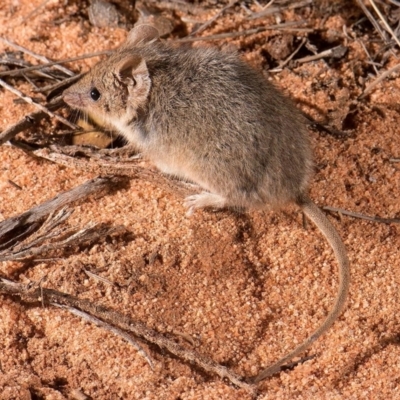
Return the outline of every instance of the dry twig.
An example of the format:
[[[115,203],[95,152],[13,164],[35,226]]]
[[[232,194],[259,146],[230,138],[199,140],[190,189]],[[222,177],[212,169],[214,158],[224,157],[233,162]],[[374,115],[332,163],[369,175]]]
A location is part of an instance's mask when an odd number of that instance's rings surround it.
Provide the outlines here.
[[[239,0],[230,0],[230,2],[224,7],[220,10],[211,18],[196,29],[192,32],[191,32],[189,36],[192,36],[201,32],[204,30],[214,22],[221,16],[222,16],[224,12],[235,5],[238,1]]]
[[[115,327],[89,314],[74,307],[69,306],[65,305],[60,305],[56,303],[49,303],[52,305],[66,310],[73,314],[90,322],[116,335],[121,337],[136,348],[138,352],[147,362],[152,370],[154,370],[154,365],[150,357],[140,344],[139,344],[128,334],[122,330]]]
[[[396,223],[400,223],[400,218],[384,218],[376,216],[369,216],[364,214],[353,212],[338,208],[327,206],[323,207],[323,209],[327,211],[336,212],[340,214],[345,215],[352,217],[366,220],[374,222],[385,223],[385,224]]]
[[[49,214],[71,203],[79,201],[95,193],[98,193],[104,190],[110,190],[123,180],[119,177],[101,177],[90,180],[79,186],[70,190],[60,194],[54,198],[43,203],[27,211],[22,214],[8,219],[4,221],[0,222],[0,237],[4,237],[20,227],[38,222]]]
[[[206,36],[198,37],[186,37],[175,40],[178,42],[192,42],[199,41],[218,40],[237,37],[246,36],[263,32],[267,30],[293,30],[305,32],[306,28],[291,28],[294,26],[306,23],[308,21],[303,20],[299,21],[292,21],[280,24],[259,27],[241,31],[231,32],[224,33]]]
[[[299,51],[303,46],[305,44],[307,40],[306,38],[302,38],[301,42],[295,50],[283,61],[275,68],[272,70],[269,71],[272,72],[276,72],[282,70],[282,68],[288,64]]]
[[[251,20],[264,17],[278,13],[287,10],[291,10],[303,7],[309,5],[313,3],[313,0],[303,0],[305,1],[300,1],[296,3],[292,3],[284,6],[275,6],[265,7],[262,11],[255,13],[254,13],[247,17],[248,20]]]
[[[14,248],[12,244],[14,240],[11,241],[11,246],[0,252],[0,262],[5,261],[21,261],[32,258],[36,256],[42,256],[51,251],[51,252],[75,245],[81,245],[88,242],[96,242],[108,236],[118,233],[122,233],[126,231],[124,227],[110,227],[106,225],[94,224],[88,226],[82,229],[74,228],[63,230],[53,231],[57,225],[64,221],[65,220],[57,221],[57,224],[50,228],[43,234],[28,241],[26,239],[19,242]],[[61,212],[67,214],[67,218],[71,214],[70,210],[63,209]],[[46,241],[50,243],[42,244]],[[29,233],[32,232],[28,227]],[[49,218],[53,218],[52,214]],[[34,235],[37,236],[36,231]]]
[[[141,322],[135,321],[126,316],[115,311],[94,303],[74,297],[68,294],[54,290],[35,286],[31,287],[0,278],[0,293],[9,295],[18,296],[24,301],[28,303],[36,303],[41,299],[44,303],[55,304],[59,306],[65,306],[80,310],[106,323],[123,330],[129,332],[154,344],[163,349],[167,350],[172,354],[210,373],[214,373],[222,378],[226,378],[234,384],[253,393],[256,388],[252,385],[244,382],[242,378],[227,368],[218,364],[212,360],[190,349],[188,349],[165,337],[161,334],[147,327]]]
[[[33,105],[34,106],[50,116],[55,118],[72,129],[79,129],[78,125],[73,124],[63,117],[50,111],[47,107],[42,105],[42,104],[36,102],[29,97],[5,82],[1,78],[0,80],[0,86],[2,86],[22,99],[29,104]]]
[[[11,71],[4,71],[0,72],[0,77],[7,76],[20,76],[24,73],[50,67],[51,66],[72,62],[95,57],[103,55],[109,55],[113,52],[108,50],[106,51],[102,51],[94,53],[86,54],[79,56],[61,60],[50,62],[44,64],[23,68]]]
[[[48,113],[41,111],[36,111],[32,113],[25,116],[20,120],[2,132],[0,134],[0,145],[14,138],[18,133],[30,128],[37,122],[46,117],[48,117]],[[63,102],[61,98],[56,98],[51,101],[44,106],[51,111],[54,111],[58,109],[63,106]]]
[[[333,58],[337,59],[343,57],[346,53],[348,49],[344,46],[339,45],[330,49],[323,51],[320,53],[313,55],[304,57],[296,60],[296,62],[301,63],[305,63],[317,60],[323,58]]]
[[[387,31],[391,35],[393,39],[397,44],[400,48],[400,42],[396,35],[391,28],[384,17],[379,9],[373,0],[369,0],[370,4],[371,4],[375,11],[378,15],[382,22],[382,23]]]
[[[364,0],[356,0],[358,4],[372,24],[383,40],[385,42],[387,42],[387,40],[386,36],[384,32],[381,28],[378,22],[371,13],[365,5],[363,1]]]
[[[400,68],[400,64],[395,65],[395,66],[384,72],[368,86],[365,88],[364,92],[360,95],[359,99],[361,99],[365,97],[368,93],[382,81],[386,78],[391,74],[399,70]]]
[[[49,63],[50,62],[47,58],[43,56],[33,52],[26,48],[17,44],[6,38],[0,37],[0,41],[1,41],[9,46],[14,48],[39,60],[45,63]],[[60,65],[55,64],[54,68],[59,70],[63,72],[67,75],[72,76],[74,75],[74,73],[68,69]]]

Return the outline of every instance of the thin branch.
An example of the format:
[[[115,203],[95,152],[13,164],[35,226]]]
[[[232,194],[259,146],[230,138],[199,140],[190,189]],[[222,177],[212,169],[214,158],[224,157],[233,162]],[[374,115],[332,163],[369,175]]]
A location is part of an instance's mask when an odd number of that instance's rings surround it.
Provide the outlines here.
[[[108,279],[100,276],[90,271],[91,270],[84,269],[84,271],[87,275],[88,277],[92,278],[97,281],[99,281],[112,286],[116,286],[115,283]]]
[[[22,99],[29,104],[33,105],[34,106],[50,116],[55,118],[72,129],[78,129],[78,126],[70,122],[66,119],[63,117],[59,115],[54,113],[47,108],[41,104],[36,102],[12,86],[6,83],[4,80],[0,79],[0,86],[1,86],[13,93]]]
[[[20,120],[2,132],[0,134],[0,145],[14,138],[18,133],[30,128],[37,122],[46,117],[48,117],[48,113],[41,111],[36,111],[32,113],[25,116]],[[61,98],[56,98],[45,105],[48,110],[54,111],[65,105]]]
[[[299,21],[291,21],[286,23],[266,26],[240,31],[234,32],[230,32],[212,35],[199,37],[186,37],[175,40],[178,42],[192,42],[199,41],[218,40],[237,37],[246,36],[263,32],[267,30],[284,30],[290,27],[306,23],[308,21],[303,20]],[[296,30],[301,30],[301,28],[296,28]]]
[[[12,55],[6,55],[6,57],[0,59],[0,64],[13,67],[26,68],[32,65],[23,60],[14,58]],[[37,70],[36,71],[32,71],[32,76],[42,77],[48,79],[54,79],[54,77],[47,73],[43,71]],[[25,74],[21,74],[21,76],[25,77],[29,74],[27,73],[23,73]]]
[[[360,44],[367,56],[369,61],[367,62],[374,68],[376,76],[380,75],[379,74],[379,72],[377,66],[382,67],[382,64],[375,62],[374,61],[365,45],[363,40],[358,40],[356,41]]]
[[[0,237],[5,235],[17,228],[40,220],[48,214],[73,202],[76,202],[85,198],[95,193],[98,193],[104,190],[109,190],[118,183],[122,182],[122,179],[117,177],[99,177],[88,181],[81,185],[58,195],[52,199],[45,202],[19,215],[0,222]]]
[[[364,214],[353,212],[338,208],[327,206],[323,207],[323,209],[327,211],[335,212],[355,218],[363,219],[369,221],[383,223],[387,224],[394,223],[400,223],[400,218],[383,218],[376,216],[369,216]]]
[[[222,16],[224,12],[235,5],[238,1],[239,0],[230,0],[230,2],[224,7],[220,10],[211,18],[196,29],[192,32],[191,32],[189,36],[192,36],[201,32],[211,25],[214,22],[221,16]]]
[[[23,19],[21,22],[22,23],[29,19],[30,18],[34,15],[50,1],[48,0],[43,0],[41,4],[40,4],[32,11],[25,17]]]
[[[391,74],[395,72],[400,69],[400,64],[395,65],[395,66],[384,72],[368,86],[366,88],[359,98],[360,99],[364,98],[368,93],[382,81],[386,78]]]
[[[260,18],[271,15],[281,12],[285,10],[291,10],[309,5],[313,3],[313,0],[304,0],[306,1],[302,1],[295,3],[289,4],[285,6],[274,6],[266,8],[265,7],[262,11],[255,13],[246,18],[249,20]]]
[[[63,79],[62,81],[49,85],[35,89],[32,91],[36,93],[53,92],[61,88],[71,85],[80,79],[85,73],[81,73],[70,77],[70,78]]]
[[[356,0],[360,7],[363,11],[372,24],[375,28],[385,43],[387,40],[386,36],[384,32],[377,21],[365,5],[363,1],[364,0]]]
[[[373,0],[369,0],[370,3],[381,20],[383,24],[386,29],[390,34],[399,47],[400,47],[400,42],[399,40],[389,25],[377,6]]]
[[[320,53],[313,55],[304,57],[296,60],[296,62],[301,63],[305,63],[317,60],[323,58],[327,58],[329,57],[337,59],[343,57],[346,53],[348,49],[347,47],[340,45],[337,46],[327,50],[323,51]]]
[[[9,46],[14,48],[39,60],[45,63],[49,63],[51,61],[50,60],[43,56],[33,52],[26,48],[17,44],[6,38],[0,37],[0,41],[1,41]],[[74,76],[74,73],[68,69],[64,67],[59,65],[55,65],[54,67],[59,70],[70,76]]]
[[[150,357],[141,345],[136,341],[128,334],[122,330],[114,327],[111,325],[93,316],[74,307],[69,306],[65,305],[60,305],[56,303],[49,303],[52,305],[68,311],[73,314],[110,332],[125,339],[126,341],[135,347],[138,352],[147,362],[152,370],[154,370],[154,365]]]
[[[19,244],[16,249],[6,249],[0,253],[0,262],[9,261],[21,261],[32,258],[36,256],[42,256],[47,253],[67,248],[73,245],[81,245],[88,242],[93,243],[98,241],[108,236],[120,233],[126,232],[125,228],[120,226],[112,227],[102,224],[96,224],[82,229],[72,228],[65,231],[48,232],[42,237],[36,239],[32,242],[26,243],[26,241]],[[49,244],[42,244],[42,241],[51,240]]]
[[[201,368],[206,371],[227,379],[239,387],[245,389],[253,394],[256,387],[243,381],[244,379],[227,368],[204,356],[190,349],[187,349],[174,341],[167,338],[161,334],[149,328],[142,323],[131,319],[129,317],[100,305],[54,290],[35,286],[31,287],[0,278],[0,293],[9,295],[18,296],[24,301],[28,303],[36,303],[41,300],[47,303],[76,308],[106,323],[133,334],[150,342],[178,357]]]
[[[4,71],[0,72],[0,77],[5,76],[17,76],[27,72],[32,71],[38,70],[52,66],[81,60],[95,57],[103,55],[109,55],[113,52],[108,50],[106,51],[102,51],[83,55],[66,59],[50,62],[43,64],[35,66],[23,68],[11,71]]]
[[[307,40],[306,38],[302,38],[301,42],[295,50],[282,62],[275,68],[272,70],[269,71],[272,72],[276,72],[281,69],[288,64],[299,51],[303,46],[306,42]]]

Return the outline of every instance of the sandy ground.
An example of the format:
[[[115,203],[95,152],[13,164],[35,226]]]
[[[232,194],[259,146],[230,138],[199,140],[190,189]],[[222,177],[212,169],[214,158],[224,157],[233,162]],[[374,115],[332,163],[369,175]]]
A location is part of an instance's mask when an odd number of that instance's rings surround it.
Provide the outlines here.
[[[124,225],[131,233],[128,239],[107,241],[71,252],[65,257],[27,263],[7,262],[0,265],[1,275],[22,283],[44,279],[45,286],[95,301],[135,318],[160,331],[190,335],[197,350],[243,375],[251,376],[296,346],[318,325],[331,306],[337,286],[336,264],[328,246],[314,228],[303,229],[300,211],[293,207],[280,212],[254,212],[239,216],[232,213],[199,211],[188,219],[179,196],[168,193],[146,181],[132,180],[127,188],[78,204],[68,224],[83,226],[91,221]],[[144,344],[156,366],[153,372],[135,349],[123,340],[60,309],[28,305],[14,298],[1,296],[0,305],[0,399],[251,399],[247,393],[152,346]],[[352,270],[351,293],[346,310],[330,331],[313,345],[305,355],[314,357],[263,382],[257,399],[400,399],[400,251],[399,226],[331,215],[330,219],[337,228],[348,249]],[[321,121],[327,115],[332,125],[340,129],[352,128],[342,138],[310,130],[315,156],[315,176],[311,185],[311,196],[319,206],[332,206],[360,213],[390,218],[400,217],[400,164],[389,160],[400,156],[399,78],[396,74],[379,84],[356,113],[345,118],[366,84],[373,81],[374,76],[365,74],[362,80],[358,71],[366,60],[359,41],[348,40],[349,52],[345,59],[331,66],[322,60],[303,64],[272,75],[272,79],[292,96],[303,110]],[[0,35],[50,58],[60,59],[114,47],[124,39],[127,30],[120,28],[93,28],[80,11],[84,4],[51,0],[36,15],[24,20],[42,0],[2,0],[0,7]],[[31,157],[19,149],[4,144],[0,149],[0,217],[5,220],[95,176],[89,173],[66,168]],[[268,46],[265,33],[224,42],[239,48],[245,58],[257,68],[266,67],[263,52]],[[343,34],[343,25],[350,26],[357,9],[344,7],[345,1],[333,15],[307,14],[311,24],[323,23],[332,36]],[[31,106],[13,104],[15,96],[1,89],[0,94],[0,131],[33,110]],[[205,33],[209,34],[237,28],[239,19],[230,15],[222,18]],[[112,285],[89,278],[85,268],[119,285]],[[95,60],[69,64],[75,71],[86,70]],[[29,84],[22,80],[8,81],[32,96]],[[56,135],[62,128],[54,122],[51,132]],[[0,42],[0,51],[11,50]],[[384,67],[395,65],[395,58]],[[22,190],[7,181],[14,181]]]

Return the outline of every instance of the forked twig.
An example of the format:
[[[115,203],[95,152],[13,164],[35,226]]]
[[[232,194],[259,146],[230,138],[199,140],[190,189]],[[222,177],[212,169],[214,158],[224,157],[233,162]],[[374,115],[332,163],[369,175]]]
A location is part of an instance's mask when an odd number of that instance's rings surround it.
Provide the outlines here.
[[[369,216],[364,214],[353,212],[338,208],[327,206],[323,207],[323,209],[327,211],[335,212],[352,217],[366,220],[374,222],[385,223],[385,224],[396,223],[400,223],[400,218],[384,218],[376,216]]]
[[[103,177],[90,180],[79,186],[70,190],[60,194],[54,198],[43,203],[27,211],[22,214],[8,219],[4,221],[0,222],[0,237],[6,235],[16,228],[23,226],[27,224],[37,222],[51,213],[69,204],[83,199],[94,193],[98,193],[104,190],[110,189],[122,181],[122,177]]]
[[[105,307],[55,290],[35,286],[31,287],[0,278],[0,293],[9,295],[18,296],[24,301],[30,303],[37,303],[39,299],[46,303],[70,307],[84,312],[106,323],[133,334],[150,342],[178,357],[201,368],[206,371],[227,379],[237,386],[253,393],[256,390],[254,386],[243,381],[242,377],[236,374],[227,368],[200,354],[177,343],[165,337],[161,334],[149,328],[142,323],[131,319],[127,316]]]

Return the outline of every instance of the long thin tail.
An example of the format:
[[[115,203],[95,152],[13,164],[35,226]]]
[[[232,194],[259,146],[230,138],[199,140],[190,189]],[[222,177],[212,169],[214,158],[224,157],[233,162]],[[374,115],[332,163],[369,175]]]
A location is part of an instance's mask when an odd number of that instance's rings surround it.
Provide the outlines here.
[[[316,226],[326,238],[333,250],[339,265],[339,284],[338,291],[333,308],[319,328],[302,343],[291,352],[251,379],[252,383],[257,383],[266,378],[273,375],[279,371],[281,367],[293,358],[304,351],[324,333],[328,330],[341,313],[345,305],[349,290],[350,277],[349,266],[349,262],[346,249],[342,241],[333,225],[329,221],[323,212],[307,197],[303,196],[297,202],[307,216]]]

